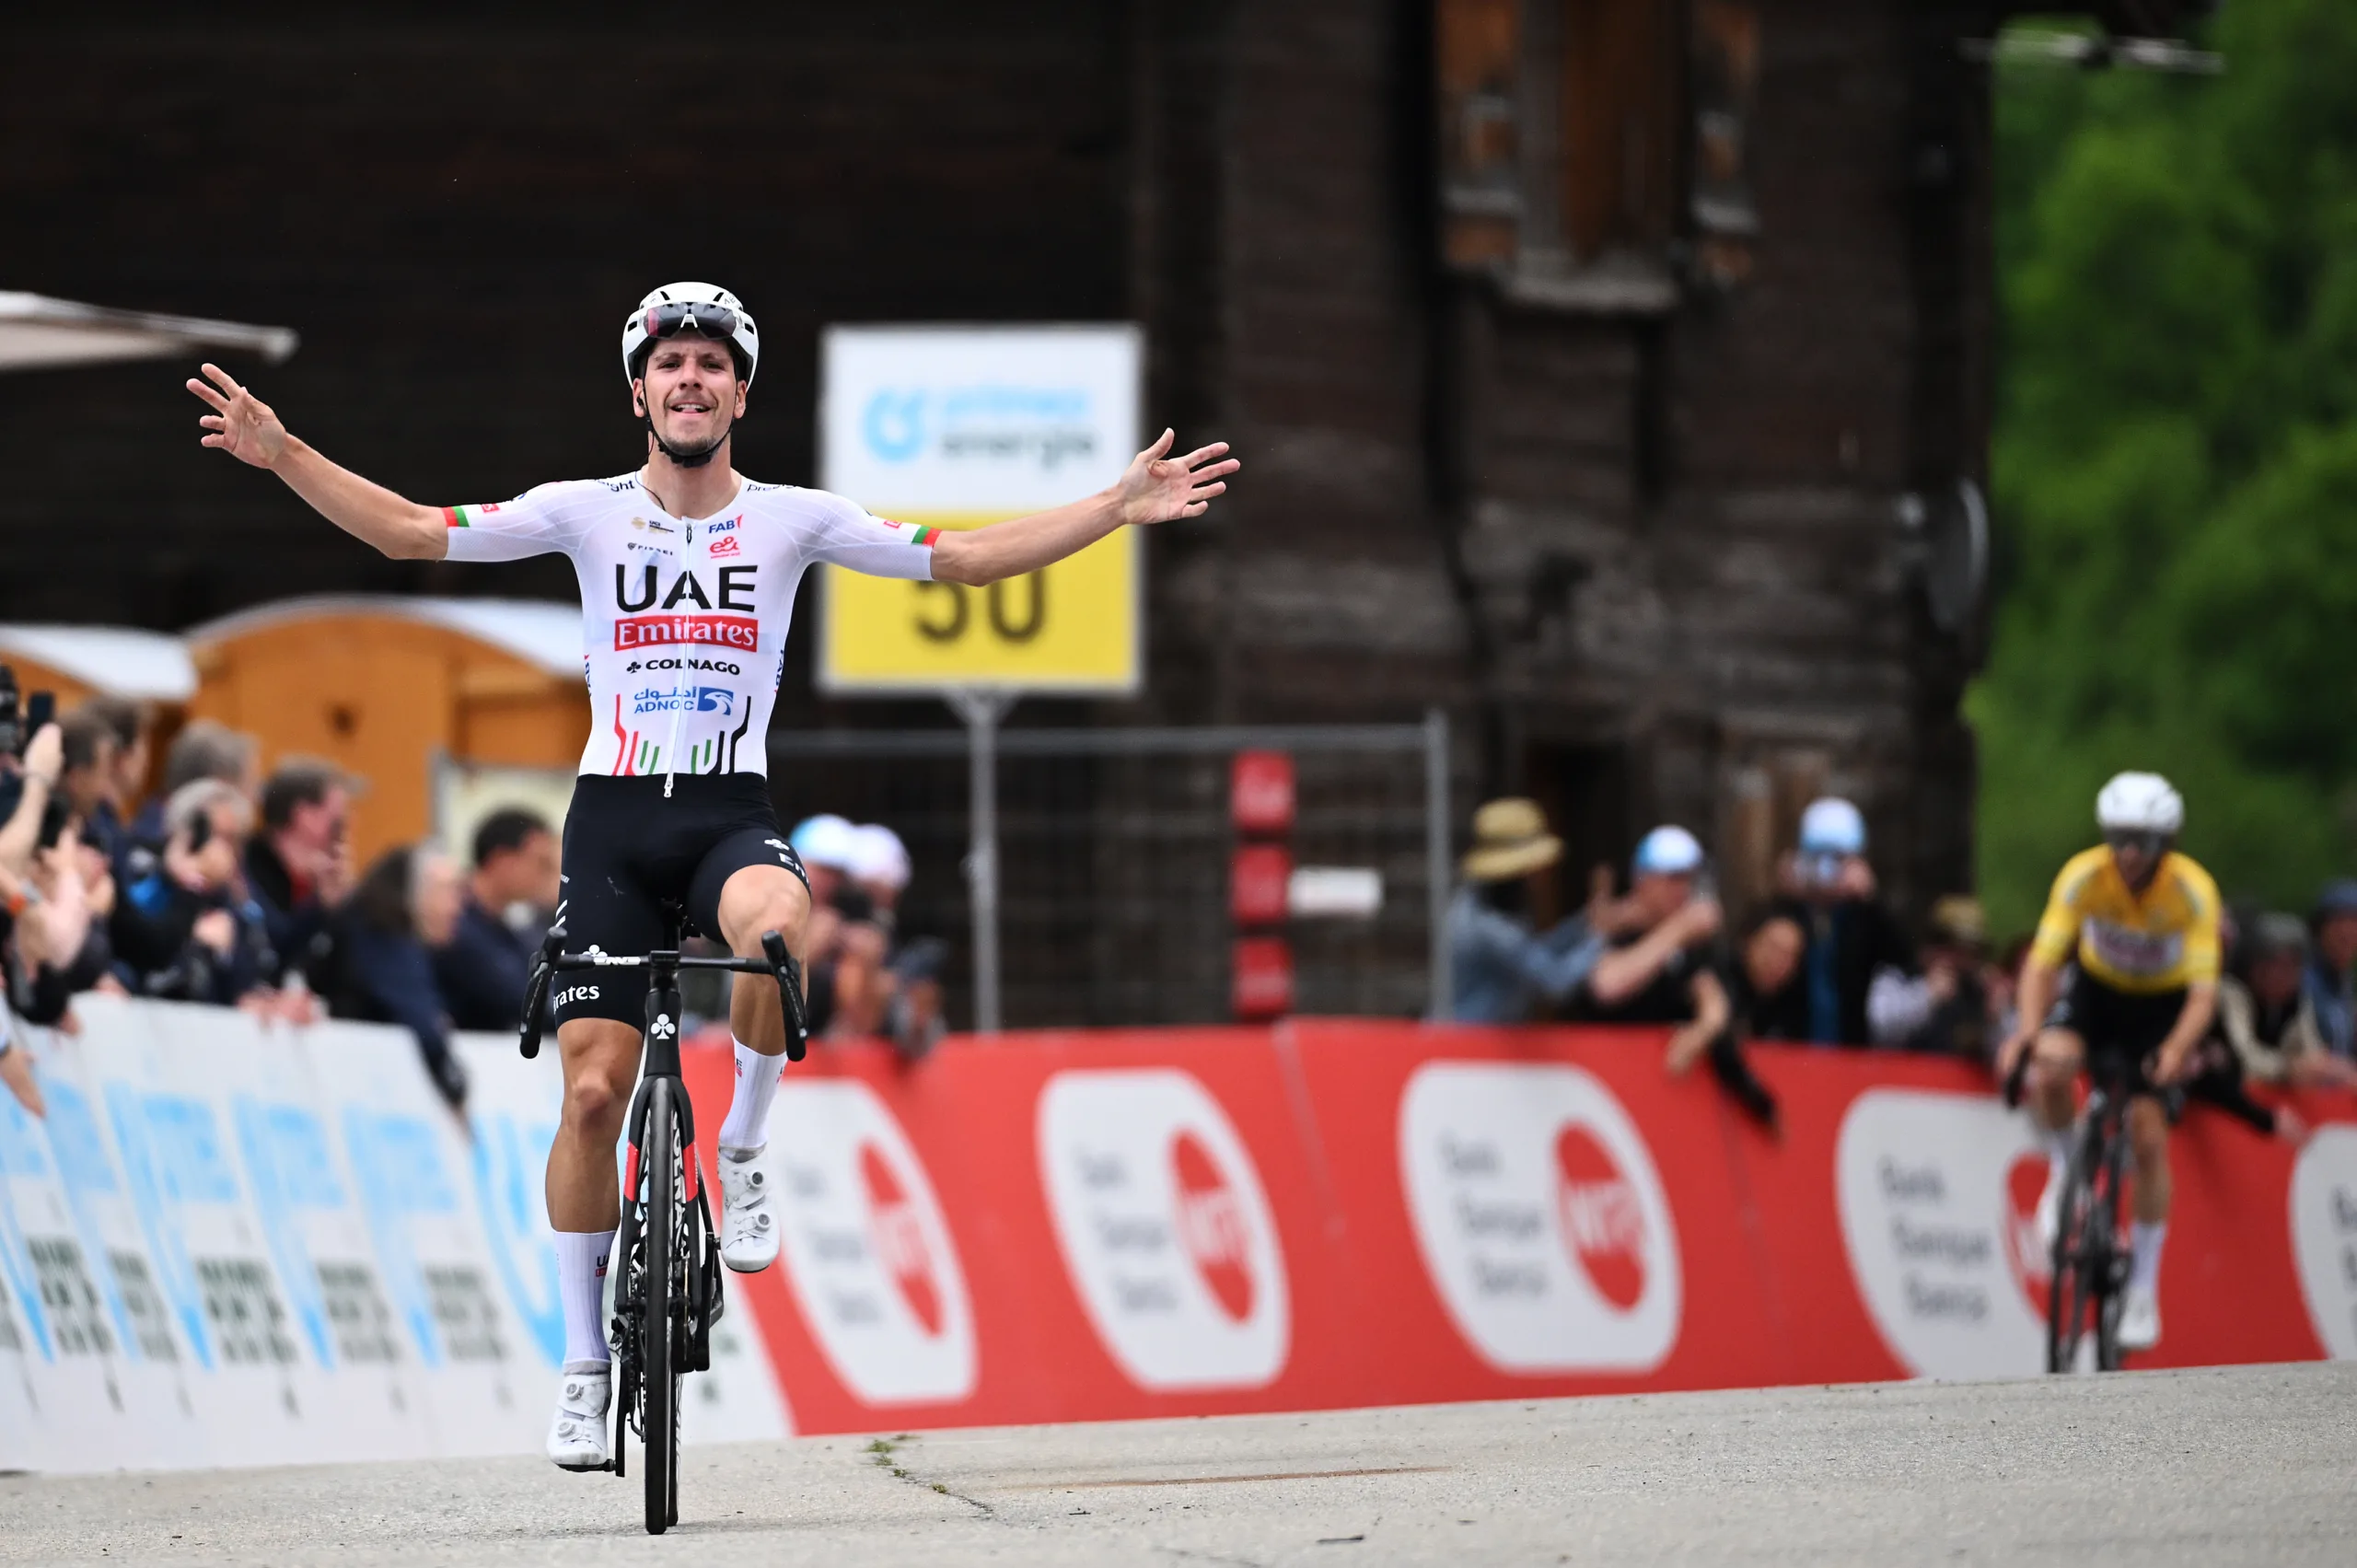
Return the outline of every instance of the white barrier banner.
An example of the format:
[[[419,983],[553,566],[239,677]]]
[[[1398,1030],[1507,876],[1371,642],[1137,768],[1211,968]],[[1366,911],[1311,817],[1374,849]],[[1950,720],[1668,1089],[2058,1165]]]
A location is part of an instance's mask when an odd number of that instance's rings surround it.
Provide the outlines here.
[[[537,1452],[564,1342],[540,1178],[560,1098],[554,1051],[528,1064],[505,1040],[461,1042],[474,1082],[468,1126],[449,1113],[427,1081],[406,1030],[353,1024],[268,1028],[238,1012],[91,996],[76,999],[77,1035],[19,1030],[37,1064],[48,1114],[38,1120],[0,1096],[0,1468],[58,1472]],[[749,1311],[737,1310],[715,1332],[714,1373],[690,1378],[682,1436],[688,1442],[784,1435],[784,1403]]]

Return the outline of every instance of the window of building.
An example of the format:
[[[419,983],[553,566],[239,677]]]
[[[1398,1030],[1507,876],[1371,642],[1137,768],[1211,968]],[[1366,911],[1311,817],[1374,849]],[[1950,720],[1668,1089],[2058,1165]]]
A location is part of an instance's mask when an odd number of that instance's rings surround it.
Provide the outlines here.
[[[1444,258],[1454,268],[1497,273],[1513,291],[1536,300],[1642,309],[1668,308],[1672,263],[1690,260],[1710,282],[1731,282],[1747,268],[1748,244],[1759,225],[1749,189],[1747,144],[1760,51],[1755,0],[1435,0]]]

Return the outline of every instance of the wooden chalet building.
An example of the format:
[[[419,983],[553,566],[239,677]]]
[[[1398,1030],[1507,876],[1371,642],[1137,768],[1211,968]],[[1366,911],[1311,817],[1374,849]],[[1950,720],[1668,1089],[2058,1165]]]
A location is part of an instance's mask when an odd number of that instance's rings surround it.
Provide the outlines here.
[[[878,0],[858,6],[717,7],[561,33],[426,6],[137,19],[60,10],[19,24],[0,82],[7,288],[299,327],[303,352],[256,382],[299,432],[344,462],[420,498],[463,502],[632,465],[638,440],[615,369],[615,324],[645,286],[681,274],[726,281],[761,313],[767,348],[737,462],[764,479],[812,479],[817,333],[829,321],[1136,319],[1148,329],[1150,417],[1236,443],[1248,468],[1210,520],[1160,529],[1148,547],[1150,685],[1137,703],[1031,703],[1018,722],[1106,725],[1453,719],[1457,801],[1512,788],[1538,795],[1585,860],[1619,859],[1650,822],[1685,821],[1713,843],[1731,893],[1755,896],[1799,804],[1829,786],[1865,807],[1885,879],[1908,908],[1969,883],[1973,749],[1957,705],[1985,623],[1970,508],[1985,470],[1992,346],[1988,78],[1968,52],[2018,6],[1963,0]],[[562,562],[492,570],[386,563],[338,536],[265,480],[201,450],[178,366],[132,366],[0,378],[12,482],[0,499],[0,619],[180,627],[284,595],[345,590],[571,595]],[[1218,772],[1104,764],[1010,779],[1011,1020],[1218,1016],[1225,961]],[[920,917],[957,936],[962,771],[779,769],[782,803],[914,823]],[[1415,1006],[1422,901],[1404,886],[1380,983],[1305,984],[1305,1005]],[[946,724],[937,704],[820,703],[797,630],[779,722],[790,726]],[[2112,0],[2106,19],[2129,31],[2180,31],[2185,0]],[[1208,823],[1191,851],[1151,848],[1158,811]]]

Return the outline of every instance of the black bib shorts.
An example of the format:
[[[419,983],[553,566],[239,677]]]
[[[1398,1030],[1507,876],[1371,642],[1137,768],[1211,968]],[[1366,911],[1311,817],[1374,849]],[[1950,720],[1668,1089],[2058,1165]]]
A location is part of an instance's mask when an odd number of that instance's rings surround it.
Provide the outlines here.
[[[681,902],[691,930],[722,941],[717,905],[726,879],[749,865],[783,865],[808,887],[807,874],[778,825],[764,776],[737,773],[674,776],[669,799],[661,775],[617,777],[585,773],[577,778],[563,835],[563,892],[553,928],[563,933],[563,951],[636,955],[660,947],[665,940],[661,906],[666,900]],[[647,980],[643,970],[562,972],[552,985],[557,1021],[606,1017],[637,1028],[644,1020]]]

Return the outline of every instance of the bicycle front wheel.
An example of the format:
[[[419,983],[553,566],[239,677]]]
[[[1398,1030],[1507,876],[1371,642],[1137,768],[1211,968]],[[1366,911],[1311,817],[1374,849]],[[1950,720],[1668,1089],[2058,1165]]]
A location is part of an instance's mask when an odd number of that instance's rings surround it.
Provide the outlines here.
[[[2119,1339],[2130,1259],[2121,1239],[2120,1222],[2126,1176],[2124,1135],[2110,1140],[2097,1190],[2090,1195],[2095,1244],[2089,1248],[2090,1277],[2096,1281],[2095,1317],[2097,1365],[2100,1370],[2115,1373],[2123,1367],[2123,1352]]]
[[[2059,1375],[2075,1370],[2091,1318],[2099,1306],[2092,1253],[2094,1198],[2090,1179],[2090,1148],[2083,1138],[2068,1164],[2058,1208],[2056,1234],[2049,1260],[2048,1318],[2048,1372]]]
[[[645,1260],[640,1328],[644,1414],[645,1527],[649,1534],[661,1534],[677,1517],[678,1399],[681,1355],[677,1304],[682,1295],[678,1284],[685,1263],[679,1241],[684,1194],[675,1083],[659,1077],[649,1085],[641,1167],[644,1193]]]

